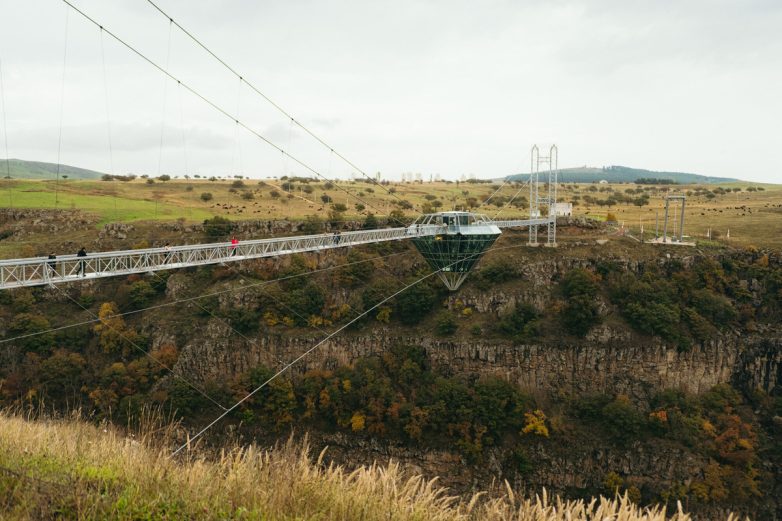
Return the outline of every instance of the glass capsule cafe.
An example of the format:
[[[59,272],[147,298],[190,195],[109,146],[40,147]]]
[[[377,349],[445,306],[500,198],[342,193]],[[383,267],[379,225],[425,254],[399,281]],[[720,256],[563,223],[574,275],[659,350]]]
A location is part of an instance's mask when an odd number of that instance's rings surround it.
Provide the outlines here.
[[[491,246],[502,232],[493,222],[484,215],[467,212],[453,211],[422,215],[408,229],[414,244],[432,269],[436,270],[439,277],[451,291],[457,290],[466,278],[470,271],[480,258]],[[419,229],[425,228],[429,229],[433,226],[437,227],[435,233],[417,237]]]

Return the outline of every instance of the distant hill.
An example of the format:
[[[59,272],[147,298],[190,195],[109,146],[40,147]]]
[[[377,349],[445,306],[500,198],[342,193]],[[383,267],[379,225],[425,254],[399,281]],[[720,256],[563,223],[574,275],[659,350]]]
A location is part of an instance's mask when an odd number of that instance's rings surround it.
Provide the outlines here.
[[[9,159],[10,173],[11,178],[16,179],[54,179],[57,172],[57,164],[53,163],[39,162],[16,159]],[[60,165],[60,176],[68,176],[67,179],[100,179],[103,173],[86,169],[65,165]],[[5,178],[7,174],[5,159],[0,159],[0,178]]]
[[[709,184],[735,182],[739,179],[707,176],[689,173],[677,172],[656,171],[619,166],[610,166],[601,168],[593,168],[587,167],[560,169],[559,178],[560,182],[571,182],[586,183],[604,180],[613,183],[630,183],[642,178],[670,179],[677,183],[684,184],[704,183]],[[525,180],[529,174],[517,174],[509,177],[510,180]]]

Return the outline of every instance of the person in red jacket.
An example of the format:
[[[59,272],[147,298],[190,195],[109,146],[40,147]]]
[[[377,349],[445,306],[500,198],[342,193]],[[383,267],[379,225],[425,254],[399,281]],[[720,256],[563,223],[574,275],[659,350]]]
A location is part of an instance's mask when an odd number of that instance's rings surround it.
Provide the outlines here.
[[[231,256],[235,256],[237,249],[238,243],[239,243],[238,239],[234,236],[232,236],[230,249],[231,251]]]

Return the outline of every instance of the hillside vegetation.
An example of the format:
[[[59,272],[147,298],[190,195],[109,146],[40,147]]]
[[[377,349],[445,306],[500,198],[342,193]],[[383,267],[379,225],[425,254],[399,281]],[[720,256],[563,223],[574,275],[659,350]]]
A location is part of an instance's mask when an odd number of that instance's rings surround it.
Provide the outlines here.
[[[310,457],[306,443],[287,442],[270,451],[251,446],[228,448],[210,457],[198,449],[178,458],[169,456],[174,426],[147,425],[146,430],[126,436],[108,424],[99,427],[73,419],[29,421],[17,415],[2,413],[0,417],[0,498],[0,516],[7,520],[55,518],[60,519],[175,519],[352,520],[571,520],[662,521],[667,519],[685,521],[691,518],[680,511],[669,518],[657,509],[641,509],[625,498],[619,500],[567,501],[542,495],[533,499],[515,498],[511,492],[497,491],[491,499],[481,493],[463,501],[453,497],[435,481],[404,473],[398,465],[362,467],[352,471],[333,465],[326,466]]]
[[[296,222],[315,221],[341,227],[344,223],[377,219],[396,224],[410,222],[420,214],[454,209],[473,211],[500,218],[527,218],[529,211],[529,187],[521,183],[452,182],[375,184],[361,181],[323,182],[302,178],[256,180],[242,179],[173,179],[161,176],[155,179],[66,180],[62,181],[0,180],[0,203],[12,213],[18,209],[59,209],[59,219],[67,220],[78,211],[99,226],[114,223],[153,223],[166,222],[199,223],[216,216],[236,221],[261,221],[284,220]],[[658,215],[661,221],[664,211],[664,197],[668,194],[687,195],[685,235],[712,245],[715,238],[734,244],[764,247],[782,247],[782,185],[727,184],[723,186],[701,185],[580,184],[567,182],[558,187],[558,200],[573,203],[573,216],[613,221],[639,235],[643,226],[645,239],[653,237]],[[0,212],[0,258],[32,256],[43,251],[26,252],[15,242],[24,235],[26,241],[48,248],[51,241],[91,241],[95,236],[94,225],[71,234],[58,225],[57,235],[47,234],[32,238],[30,228],[16,234],[8,229],[16,219],[5,220]],[[135,243],[117,246],[126,249]]]
[[[611,183],[633,183],[642,178],[665,179],[681,184],[694,184],[698,183],[713,184],[737,182],[740,180],[734,178],[716,177],[690,173],[663,171],[657,171],[613,165],[601,168],[588,167],[566,168],[560,170],[559,180],[563,182],[588,183],[605,180]],[[529,174],[518,174],[509,178],[513,180],[526,180]]]
[[[66,165],[59,165],[52,163],[14,159],[0,159],[0,177],[5,178],[7,175],[14,179],[26,179],[47,180],[54,179],[59,171],[60,179],[100,179],[103,174],[99,172],[82,168]]]
[[[669,454],[673,449],[702,464],[697,471],[652,482],[612,464],[590,470],[597,477],[577,492],[589,496],[619,488],[639,502],[675,505],[676,500],[689,501],[689,506],[743,508],[774,495],[774,475],[763,465],[779,456],[773,417],[782,414],[782,399],[754,391],[749,397],[724,384],[695,395],[673,388],[648,390],[648,398],[635,403],[624,391],[538,397],[495,375],[466,374],[436,363],[420,344],[383,345],[383,350],[351,361],[283,375],[228,416],[223,428],[210,431],[210,443],[230,425],[249,438],[285,437],[292,428],[334,433],[425,450],[450,450],[467,466],[482,467],[495,456],[506,476],[529,479],[547,462],[538,451],[595,443],[597,447],[642,447],[643,453]],[[176,411],[193,429],[220,414],[204,395],[167,374],[170,367],[194,368],[193,362],[220,369],[200,383],[208,396],[222,404],[235,403],[274,373],[274,360],[231,363],[230,357],[291,338],[310,339],[341,326],[420,274],[423,264],[403,242],[318,256],[291,255],[278,264],[273,261],[209,267],[143,277],[136,275],[73,287],[65,299],[57,290],[24,288],[0,294],[0,324],[7,324],[5,335],[10,341],[0,368],[0,404],[22,408],[40,400],[59,411],[78,405],[92,416],[124,424],[152,403]],[[458,295],[449,297],[439,283],[424,282],[377,309],[343,333],[359,344],[387,327],[409,338],[493,342],[516,346],[533,343],[549,348],[563,342],[578,344],[603,323],[633,339],[617,349],[661,340],[682,354],[725,339],[734,329],[749,334],[779,323],[782,313],[782,259],[779,254],[753,251],[659,263],[653,245],[639,246],[625,238],[624,243],[650,258],[629,271],[623,260],[599,258],[583,261],[584,247],[560,246],[560,272],[544,292],[549,314],[536,307],[521,267],[544,267],[549,249],[506,249],[489,252]],[[489,310],[469,297],[477,292],[508,296],[506,305]],[[499,245],[504,248],[520,237],[506,236]],[[49,330],[84,320],[78,327]],[[136,313],[153,305],[157,311]]]

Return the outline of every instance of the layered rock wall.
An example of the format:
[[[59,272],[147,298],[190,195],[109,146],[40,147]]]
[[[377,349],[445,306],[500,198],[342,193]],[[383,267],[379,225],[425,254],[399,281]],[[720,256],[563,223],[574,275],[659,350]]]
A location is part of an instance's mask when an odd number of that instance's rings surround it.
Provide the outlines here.
[[[358,359],[383,352],[396,345],[414,345],[424,347],[432,364],[451,373],[471,373],[501,377],[530,392],[556,395],[563,394],[576,395],[592,393],[625,394],[638,401],[644,401],[658,391],[672,388],[700,394],[716,385],[738,381],[746,388],[761,389],[770,394],[781,393],[782,371],[781,334],[777,332],[748,337],[724,336],[682,352],[673,347],[605,329],[601,335],[604,342],[585,342],[579,345],[550,346],[535,344],[517,344],[479,340],[442,340],[430,337],[396,335],[387,330],[379,330],[367,335],[342,335],[326,341],[297,365],[294,370],[298,374],[314,369],[330,369],[354,363]],[[260,364],[275,368],[294,359],[315,345],[321,337],[293,337],[278,335],[260,335],[248,341],[238,338],[221,320],[209,319],[183,348],[177,366],[178,371],[201,380],[223,380],[245,372]]]

